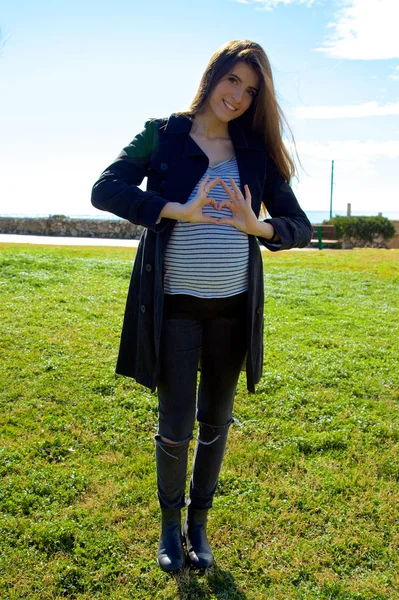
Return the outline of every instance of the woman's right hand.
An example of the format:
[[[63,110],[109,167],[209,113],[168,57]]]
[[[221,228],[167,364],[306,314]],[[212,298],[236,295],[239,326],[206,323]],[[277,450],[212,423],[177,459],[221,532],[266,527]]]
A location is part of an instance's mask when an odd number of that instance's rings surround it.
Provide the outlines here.
[[[209,192],[221,181],[220,178],[215,178],[209,183],[210,176],[207,176],[199,186],[197,194],[192,200],[184,204],[172,202],[166,204],[160,214],[160,218],[164,217],[192,223],[212,223],[217,224],[219,219],[210,217],[203,214],[202,210],[205,205],[210,205],[218,211],[223,206],[213,198],[208,196]]]

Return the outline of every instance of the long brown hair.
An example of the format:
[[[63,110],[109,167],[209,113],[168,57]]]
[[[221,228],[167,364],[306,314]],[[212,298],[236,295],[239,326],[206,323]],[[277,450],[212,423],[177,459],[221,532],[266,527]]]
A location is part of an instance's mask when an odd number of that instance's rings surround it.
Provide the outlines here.
[[[252,67],[259,76],[259,91],[247,111],[235,120],[246,132],[263,140],[269,153],[285,180],[289,183],[295,172],[295,164],[284,144],[282,138],[284,130],[287,129],[294,146],[295,142],[291,131],[277,100],[270,63],[262,47],[257,43],[247,40],[235,40],[227,43],[215,52],[204,72],[197,92],[188,110],[181,113],[189,116],[193,116],[201,111],[207,99],[220,80],[230,71],[237,62],[242,61]]]

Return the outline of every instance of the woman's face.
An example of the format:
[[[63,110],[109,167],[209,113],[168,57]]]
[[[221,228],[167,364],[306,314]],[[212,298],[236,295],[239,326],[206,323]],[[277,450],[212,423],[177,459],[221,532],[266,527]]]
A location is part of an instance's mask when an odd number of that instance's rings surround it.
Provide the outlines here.
[[[232,68],[218,83],[210,95],[208,102],[208,107],[220,121],[227,122],[240,116],[249,108],[259,90],[259,77],[253,68],[244,62],[238,62]]]

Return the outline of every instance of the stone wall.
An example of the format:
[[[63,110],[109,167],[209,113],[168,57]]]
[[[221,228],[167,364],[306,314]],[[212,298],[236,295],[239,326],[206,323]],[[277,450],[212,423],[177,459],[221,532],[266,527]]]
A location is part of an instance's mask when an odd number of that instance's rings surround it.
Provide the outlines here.
[[[133,224],[125,220],[84,219],[61,217],[36,218],[0,217],[0,233],[7,234],[72,237],[110,238],[123,239],[138,239],[143,228]]]
[[[0,233],[9,234],[48,236],[75,237],[107,238],[124,239],[139,239],[142,230],[142,226],[137,226],[125,220],[87,219],[82,219],[62,217],[34,218],[6,217],[0,217]],[[396,230],[396,235],[388,244],[388,248],[399,248],[399,221],[392,221]],[[316,226],[314,226],[314,234],[313,238],[317,240]]]

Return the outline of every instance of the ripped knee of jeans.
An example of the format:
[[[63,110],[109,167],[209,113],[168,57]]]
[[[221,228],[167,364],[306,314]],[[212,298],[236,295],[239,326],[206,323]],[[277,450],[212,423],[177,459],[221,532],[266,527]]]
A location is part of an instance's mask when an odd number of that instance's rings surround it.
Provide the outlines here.
[[[199,421],[198,443],[205,445],[210,445],[221,439],[227,438],[228,432],[230,425],[234,422],[234,418],[231,418],[228,422],[222,425],[213,425]]]
[[[158,432],[154,437],[156,444],[156,446],[166,454],[174,459],[179,460],[180,455],[184,456],[193,437],[192,433],[188,436],[182,440],[171,440],[165,436],[161,436]],[[165,439],[169,440],[171,441],[165,441]]]

